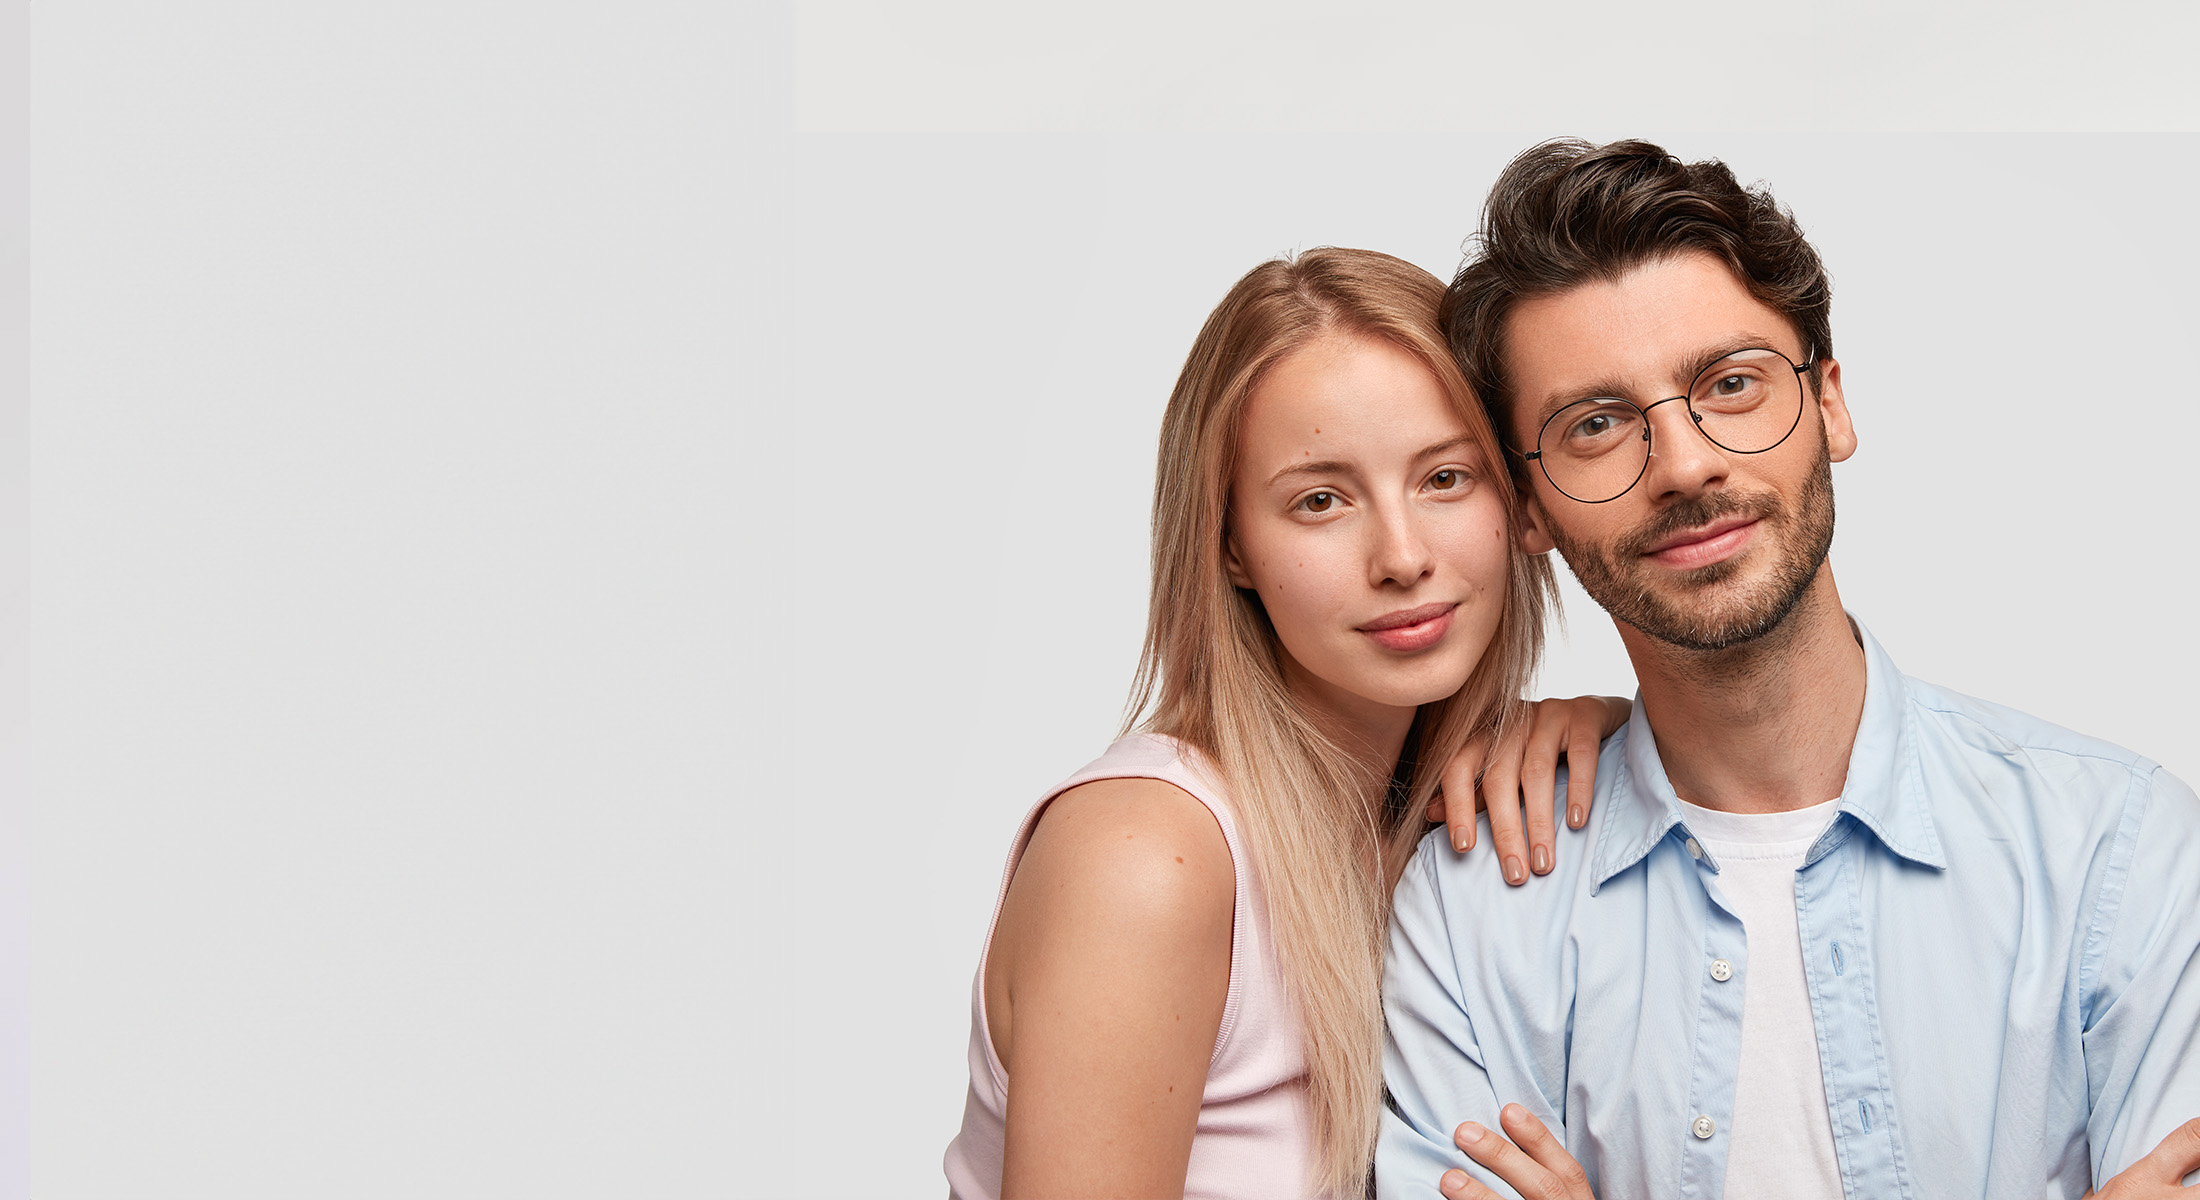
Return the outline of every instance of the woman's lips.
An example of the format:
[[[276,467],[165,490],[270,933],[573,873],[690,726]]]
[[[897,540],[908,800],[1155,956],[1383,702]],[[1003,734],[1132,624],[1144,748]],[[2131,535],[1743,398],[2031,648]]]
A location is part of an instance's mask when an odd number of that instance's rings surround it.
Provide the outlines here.
[[[1757,520],[1747,520],[1737,523],[1721,522],[1700,533],[1685,534],[1647,555],[1662,565],[1683,570],[1698,568],[1721,561],[1741,551],[1754,535]]]
[[[1448,630],[1457,607],[1456,602],[1427,605],[1386,615],[1362,627],[1358,630],[1389,650],[1404,652],[1424,649],[1441,640]]]

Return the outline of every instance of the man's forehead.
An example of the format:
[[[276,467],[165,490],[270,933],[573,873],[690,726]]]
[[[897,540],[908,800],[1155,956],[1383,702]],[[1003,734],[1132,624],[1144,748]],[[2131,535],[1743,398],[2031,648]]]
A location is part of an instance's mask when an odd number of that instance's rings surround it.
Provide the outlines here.
[[[1674,388],[1673,373],[1747,345],[1765,345],[1792,355],[1808,355],[1792,321],[1752,295],[1724,261],[1698,253],[1645,262],[1613,279],[1591,280],[1558,292],[1523,298],[1508,314],[1503,342],[1516,426],[1581,393]]]

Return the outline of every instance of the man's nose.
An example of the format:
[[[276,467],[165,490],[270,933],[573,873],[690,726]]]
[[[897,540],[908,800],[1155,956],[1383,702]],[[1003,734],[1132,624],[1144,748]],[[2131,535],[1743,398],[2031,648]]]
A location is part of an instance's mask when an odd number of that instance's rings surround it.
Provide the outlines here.
[[[1410,503],[1383,513],[1374,525],[1373,533],[1375,541],[1370,554],[1370,585],[1380,587],[1387,583],[1409,587],[1426,577],[1433,569],[1434,557]]]
[[[1651,406],[1646,412],[1651,434],[1650,455],[1641,484],[1654,500],[1698,494],[1724,483],[1731,467],[1725,452],[1701,433],[1685,400],[1676,398]]]

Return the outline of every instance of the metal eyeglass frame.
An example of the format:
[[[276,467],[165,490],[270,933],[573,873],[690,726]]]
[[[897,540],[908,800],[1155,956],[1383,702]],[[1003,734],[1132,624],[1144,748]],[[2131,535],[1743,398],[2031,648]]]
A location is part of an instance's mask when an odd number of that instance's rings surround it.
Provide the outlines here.
[[[1636,409],[1643,417],[1642,439],[1646,444],[1652,441],[1648,413],[1650,409],[1675,401],[1683,402],[1694,426],[1702,437],[1720,449],[1734,454],[1761,454],[1777,448],[1799,427],[1804,405],[1800,397],[1791,427],[1771,444],[1758,450],[1741,450],[1725,445],[1702,428],[1703,419],[1689,400],[1695,381],[1727,359],[1751,351],[1769,352],[1787,362],[1799,380],[1804,373],[1814,370],[1819,360],[1814,356],[1803,365],[1797,365],[1782,352],[1767,346],[1748,346],[1727,352],[1692,379],[1689,392],[1655,401],[1647,405],[1638,405],[1622,396],[1592,397],[1570,403],[1548,417],[1538,432],[1537,450],[1520,454],[1524,461],[1535,461],[1555,491],[1579,503],[1592,504],[1610,503],[1626,495],[1645,475],[1652,452],[1647,446],[1639,472],[1628,484],[1613,495],[1601,500],[1584,500],[1565,490],[1552,475],[1541,448],[1543,438],[1551,423],[1577,404],[1592,401],[1616,401]]]

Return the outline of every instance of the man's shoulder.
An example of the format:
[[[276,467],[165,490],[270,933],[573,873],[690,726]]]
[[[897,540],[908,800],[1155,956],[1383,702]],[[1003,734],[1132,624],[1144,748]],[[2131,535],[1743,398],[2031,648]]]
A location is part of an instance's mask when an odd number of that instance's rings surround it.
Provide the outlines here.
[[[2034,802],[2017,806],[2041,826],[2055,826],[2058,837],[2074,837],[2104,851],[2135,836],[2142,816],[2153,832],[2200,832],[2200,803],[2190,787],[2150,758],[2115,743],[2074,731],[2017,709],[1912,679],[1908,681],[1910,704],[1919,717],[1921,760],[1929,776],[1963,783],[1960,789],[1934,788],[1936,812],[1946,819],[1951,790],[1989,793],[2005,803],[1993,805],[2004,818],[2013,815],[2006,801],[2020,795]]]
[[[1562,821],[1556,823],[1553,869],[1546,875],[1532,875],[1520,886],[1509,885],[1504,879],[1486,814],[1480,817],[1475,847],[1464,853],[1453,850],[1441,825],[1425,834],[1406,867],[1400,885],[1421,888],[1458,913],[1513,914],[1508,921],[1536,912],[1541,928],[1564,929],[1562,913],[1577,904],[1593,889],[1592,873],[1611,806],[1615,801],[1611,784],[1625,736],[1624,729],[1604,742],[1600,755],[1594,801],[1582,830],[1569,829]],[[1556,798],[1566,795],[1568,768],[1559,767],[1554,788]],[[1518,925],[1508,927],[1507,937],[1520,941]]]
[[[1909,699],[1923,726],[1943,744],[1999,756],[2021,755],[2041,760],[2068,759],[2090,763],[2111,772],[2147,775],[2159,770],[2157,763],[2126,747],[2070,729],[2018,709],[1908,677]]]

